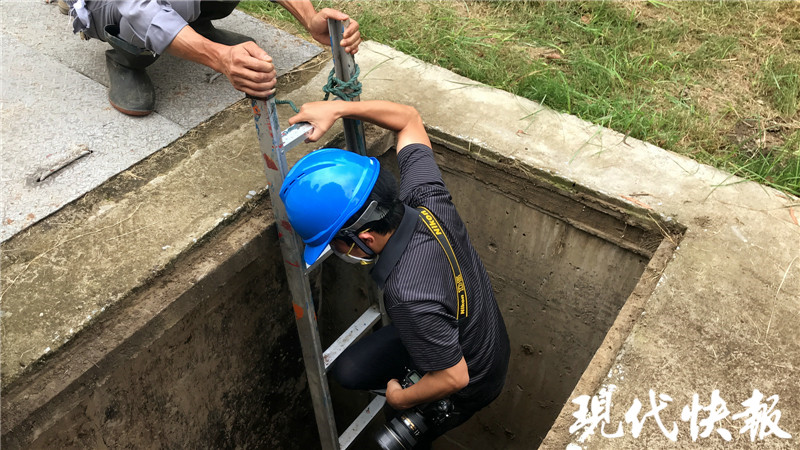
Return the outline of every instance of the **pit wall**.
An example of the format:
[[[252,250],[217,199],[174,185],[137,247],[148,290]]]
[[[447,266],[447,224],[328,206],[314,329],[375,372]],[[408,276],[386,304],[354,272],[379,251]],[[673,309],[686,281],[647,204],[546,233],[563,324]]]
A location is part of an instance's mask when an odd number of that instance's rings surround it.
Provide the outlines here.
[[[23,403],[33,391],[57,386],[62,371],[77,370],[83,360],[91,360],[113,340],[111,334],[123,333],[125,325],[163,304],[167,306],[124,341],[46,403],[8,429],[7,417],[17,411],[4,408],[2,448],[153,448],[238,448],[245,447],[278,449],[315,448],[319,446],[300,350],[274,224],[266,200],[261,206],[206,243],[199,251],[170,269],[165,275],[115,310],[107,311],[104,320],[74,340],[71,348],[62,350],[43,370],[6,393],[3,406]]]
[[[485,449],[534,448],[540,443],[549,430],[643,272],[651,254],[662,238],[660,234],[637,227],[624,212],[616,211],[591,196],[553,184],[532,171],[521,171],[510,161],[483,162],[478,158],[461,155],[442,146],[436,146],[437,159],[457,207],[468,228],[473,244],[481,256],[490,275],[511,340],[511,361],[504,391],[499,398],[467,424],[440,443],[441,448],[481,448]]]

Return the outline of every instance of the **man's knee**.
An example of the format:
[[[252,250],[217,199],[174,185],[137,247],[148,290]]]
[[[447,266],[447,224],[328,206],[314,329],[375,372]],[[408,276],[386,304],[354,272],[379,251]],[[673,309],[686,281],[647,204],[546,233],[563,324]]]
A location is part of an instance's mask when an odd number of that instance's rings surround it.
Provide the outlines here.
[[[370,389],[363,387],[364,382],[363,378],[363,371],[354,355],[345,351],[337,359],[329,371],[330,375],[338,384],[347,389]]]

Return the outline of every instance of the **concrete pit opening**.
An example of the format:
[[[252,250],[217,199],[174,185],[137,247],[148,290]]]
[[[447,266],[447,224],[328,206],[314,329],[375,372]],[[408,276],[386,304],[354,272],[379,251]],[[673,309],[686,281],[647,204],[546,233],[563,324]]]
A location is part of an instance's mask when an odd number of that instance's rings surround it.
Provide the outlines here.
[[[101,442],[108,447],[146,447],[155,442],[167,447],[245,447],[278,449],[315,448],[319,445],[276,229],[268,201],[255,199],[250,206],[113,308],[68,342],[65,348],[19,374],[3,391],[3,448],[95,448]],[[430,130],[438,164],[472,240],[488,271],[511,339],[511,364],[502,396],[466,424],[435,442],[438,449],[527,449],[537,447],[551,429],[567,436],[574,392],[591,392],[603,380],[668,261],[685,228],[636,204],[636,198],[621,199],[594,192],[561,177]],[[323,346],[327,346],[365,310],[371,281],[367,270],[331,258],[311,275]],[[343,390],[332,381],[331,389],[338,427],[342,431],[366,405],[368,394]],[[385,134],[368,147],[387,166],[396,171],[394,150]],[[86,200],[99,203],[126,191],[121,176]],[[371,434],[384,423],[379,417],[351,448],[376,448]],[[202,133],[175,144],[203,147]],[[6,248],[24,247],[24,238]],[[220,187],[231,183],[223,176]],[[67,214],[81,214],[67,207]]]
[[[503,394],[466,424],[436,441],[434,448],[527,449],[538,447],[564,409],[575,410],[569,399],[577,385],[597,386],[611,368],[613,360],[684,232],[681,225],[620,200],[607,198],[555,175],[536,170],[506,158],[497,158],[446,136],[437,136],[434,151],[445,182],[490,276],[507,327],[511,344],[511,361]],[[321,304],[317,304],[324,346],[330,344],[367,306],[368,271],[331,259],[325,263],[316,277]],[[338,388],[333,382],[331,386],[340,431],[350,423],[368,401],[368,397]],[[380,161],[397,173],[394,148],[379,156]],[[357,448],[378,448],[368,437],[382,421],[357,440]]]

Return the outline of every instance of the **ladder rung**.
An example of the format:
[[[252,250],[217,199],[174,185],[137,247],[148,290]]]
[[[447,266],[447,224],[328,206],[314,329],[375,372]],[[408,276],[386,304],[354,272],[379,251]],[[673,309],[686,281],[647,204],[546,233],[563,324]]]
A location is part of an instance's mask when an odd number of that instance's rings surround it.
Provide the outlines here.
[[[281,140],[282,144],[281,147],[285,153],[300,143],[304,142],[307,136],[307,134],[313,130],[313,126],[306,122],[302,122],[293,125],[281,132]]]
[[[385,403],[385,397],[381,396],[376,396],[347,429],[339,438],[339,445],[342,450],[347,449],[355,439],[372,420],[382,408]]]
[[[380,311],[377,305],[372,305],[324,352],[323,357],[326,372],[339,355],[347,348],[359,338],[369,329],[379,321],[381,317]]]

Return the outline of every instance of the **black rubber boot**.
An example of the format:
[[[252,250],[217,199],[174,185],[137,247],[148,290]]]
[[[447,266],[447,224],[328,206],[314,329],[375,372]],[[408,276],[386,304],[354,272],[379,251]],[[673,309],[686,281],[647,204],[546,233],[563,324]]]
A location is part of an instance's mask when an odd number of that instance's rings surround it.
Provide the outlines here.
[[[125,114],[135,116],[144,116],[149,114],[154,110],[155,102],[155,91],[151,80],[144,69],[152,64],[159,57],[151,52],[133,45],[119,38],[119,27],[115,25],[110,25],[105,28],[105,39],[114,49],[106,51],[106,63],[110,81],[109,100],[114,108]]]
[[[202,22],[196,21],[189,24],[197,33],[214,42],[225,45],[232,46],[240,44],[249,41],[254,41],[253,38],[234,32],[222,29],[215,28],[211,22],[212,21],[204,21]]]
[[[230,46],[237,45],[249,41],[254,41],[252,38],[235,32],[215,28],[210,21],[227,17],[235,8],[239,2],[237,1],[202,1],[200,4],[200,15],[195,21],[189,24],[197,33],[214,42]]]

